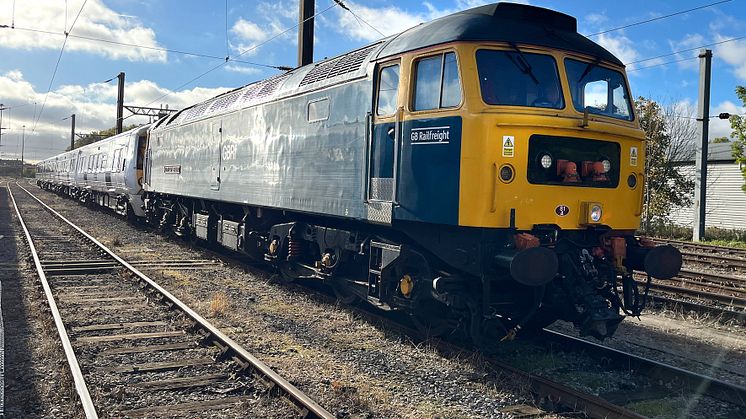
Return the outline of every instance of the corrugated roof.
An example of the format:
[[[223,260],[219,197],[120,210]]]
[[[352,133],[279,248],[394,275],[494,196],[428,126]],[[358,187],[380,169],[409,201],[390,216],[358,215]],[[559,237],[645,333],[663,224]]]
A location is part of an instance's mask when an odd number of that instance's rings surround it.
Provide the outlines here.
[[[712,143],[708,144],[708,162],[736,162],[732,154],[732,142],[726,143]],[[676,165],[683,165],[694,164],[695,154],[695,146],[692,144],[692,151],[687,155],[675,160]]]

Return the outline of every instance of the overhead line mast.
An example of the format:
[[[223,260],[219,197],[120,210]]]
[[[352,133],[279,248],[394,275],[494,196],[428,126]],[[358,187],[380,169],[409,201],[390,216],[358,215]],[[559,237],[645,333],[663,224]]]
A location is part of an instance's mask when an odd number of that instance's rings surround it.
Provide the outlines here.
[[[298,67],[313,63],[313,49],[314,27],[314,20],[315,0],[299,0],[299,15],[298,38]]]

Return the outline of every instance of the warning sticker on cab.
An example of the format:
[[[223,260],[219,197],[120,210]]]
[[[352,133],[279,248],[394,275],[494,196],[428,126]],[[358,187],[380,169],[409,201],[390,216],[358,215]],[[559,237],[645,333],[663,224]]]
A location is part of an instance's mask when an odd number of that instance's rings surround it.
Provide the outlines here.
[[[514,157],[515,141],[514,136],[503,136],[502,149],[502,157]]]
[[[637,166],[638,158],[638,148],[636,147],[630,147],[630,166]]]

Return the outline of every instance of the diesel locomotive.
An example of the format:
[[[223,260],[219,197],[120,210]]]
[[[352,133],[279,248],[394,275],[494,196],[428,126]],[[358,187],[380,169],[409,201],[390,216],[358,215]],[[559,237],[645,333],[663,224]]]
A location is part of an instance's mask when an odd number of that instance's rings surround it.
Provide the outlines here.
[[[647,273],[647,280],[674,277],[681,267],[681,253],[669,246],[656,247],[634,236],[643,206],[645,137],[637,122],[623,63],[605,49],[579,34],[574,17],[539,7],[502,3],[479,7],[436,19],[356,50],[238,88],[164,118],[150,126],[136,154],[132,171],[138,182],[129,194],[109,190],[80,193],[90,187],[78,173],[87,166],[71,163],[67,179],[44,169],[38,183],[95,203],[115,195],[125,203],[125,212],[190,240],[218,245],[270,263],[285,280],[323,281],[346,303],[364,300],[382,309],[409,312],[417,324],[435,334],[465,331],[480,345],[512,337],[521,329],[543,327],[561,318],[574,323],[582,333],[602,339],[612,335],[625,315],[640,315],[648,290],[633,279],[633,270]]]

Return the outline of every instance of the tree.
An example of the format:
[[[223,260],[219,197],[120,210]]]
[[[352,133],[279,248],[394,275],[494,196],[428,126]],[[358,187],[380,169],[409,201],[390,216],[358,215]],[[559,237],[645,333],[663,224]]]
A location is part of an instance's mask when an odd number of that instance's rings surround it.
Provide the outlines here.
[[[84,134],[79,137],[75,139],[74,148],[76,149],[81,147],[110,137],[116,135],[116,127],[111,128],[99,131],[94,131],[88,134]],[[123,132],[133,129],[139,126],[138,124],[134,124],[123,127]],[[68,146],[65,151],[71,151]]]
[[[732,154],[739,166],[745,181],[744,185],[742,185],[742,190],[746,193],[746,117],[739,115],[730,115],[730,121],[732,130],[731,137],[734,140],[732,144]],[[736,86],[736,94],[746,107],[746,87],[742,86]]]
[[[660,223],[668,221],[672,208],[692,205],[694,182],[676,169],[675,162],[689,160],[693,157],[693,146],[696,135],[696,126],[693,119],[682,117],[686,110],[684,105],[674,104],[664,107],[652,99],[639,97],[635,102],[639,122],[646,135],[646,150],[645,171],[646,177],[643,216],[645,223],[645,229],[649,231],[652,223]]]
[[[723,143],[728,143],[731,141],[726,137],[716,137],[710,142],[714,144]]]

